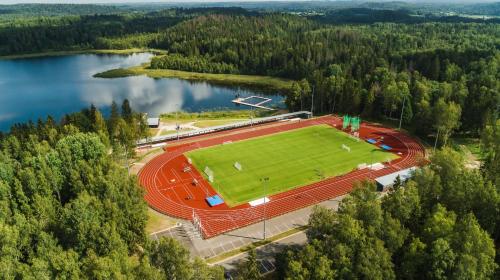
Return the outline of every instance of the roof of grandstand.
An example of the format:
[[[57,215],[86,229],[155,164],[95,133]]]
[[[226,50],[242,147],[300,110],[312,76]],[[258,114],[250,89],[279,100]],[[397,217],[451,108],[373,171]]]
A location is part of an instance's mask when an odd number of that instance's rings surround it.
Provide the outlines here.
[[[393,185],[395,180],[399,176],[402,181],[406,180],[411,177],[413,173],[417,168],[416,167],[413,167],[405,169],[377,178],[374,180],[383,187],[387,187]]]

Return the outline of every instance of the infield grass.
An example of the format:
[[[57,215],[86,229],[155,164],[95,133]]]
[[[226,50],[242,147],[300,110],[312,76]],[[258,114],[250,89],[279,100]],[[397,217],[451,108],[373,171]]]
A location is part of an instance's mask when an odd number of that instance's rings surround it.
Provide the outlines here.
[[[214,182],[210,184],[222,197],[230,208],[246,202],[288,190],[311,183],[323,180],[329,177],[345,174],[353,170],[361,163],[380,162],[394,159],[398,156],[382,150],[375,146],[362,141],[358,142],[350,138],[346,133],[326,125],[318,125],[250,139],[222,145],[195,150],[187,153],[186,156],[192,159],[196,168],[206,177],[203,171],[207,165],[214,173]],[[261,178],[269,178],[265,192]],[[242,170],[238,171],[234,166],[235,161],[242,165]],[[351,148],[350,153],[342,148],[342,143]]]

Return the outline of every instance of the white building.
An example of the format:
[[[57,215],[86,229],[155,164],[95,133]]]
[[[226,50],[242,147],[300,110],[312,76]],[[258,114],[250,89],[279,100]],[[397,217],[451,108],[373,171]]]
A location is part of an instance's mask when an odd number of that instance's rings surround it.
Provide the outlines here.
[[[393,186],[396,179],[399,175],[401,181],[403,182],[409,179],[417,169],[417,167],[412,167],[410,168],[404,169],[387,175],[376,178],[375,180],[377,184],[377,189],[383,191],[384,191]]]
[[[148,118],[147,121],[148,126],[151,128],[158,128],[160,124],[160,118]]]

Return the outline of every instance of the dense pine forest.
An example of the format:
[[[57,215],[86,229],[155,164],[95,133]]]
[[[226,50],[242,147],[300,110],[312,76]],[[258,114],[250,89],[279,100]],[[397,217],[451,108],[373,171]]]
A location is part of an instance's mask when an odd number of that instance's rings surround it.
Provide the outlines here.
[[[342,202],[338,211],[317,207],[309,219],[310,228],[307,233],[309,244],[304,247],[288,251],[281,256],[280,277],[287,279],[487,279],[493,279],[495,271],[498,267],[495,257],[500,233],[498,175],[491,174],[492,170],[482,173],[464,168],[463,156],[458,152],[446,148],[433,155],[431,165],[417,172],[409,182],[404,183],[398,182],[390,193],[380,200],[373,190],[375,186],[367,182],[362,183]],[[496,183],[487,179],[487,173],[496,177]]]
[[[178,24],[157,35],[149,45],[176,54],[154,58],[151,64],[152,68],[172,68],[189,71],[238,73],[276,76],[298,80],[287,97],[288,106],[292,111],[311,107],[312,95],[314,91],[314,113],[343,113],[358,114],[366,118],[398,118],[405,100],[404,123],[413,127],[418,134],[424,136],[441,131],[443,144],[455,129],[476,135],[493,118],[498,100],[500,24],[454,23],[435,23],[409,24],[380,23],[369,25],[326,25],[306,18],[280,14],[272,14],[260,16],[227,16],[215,15],[203,16]]]
[[[347,113],[359,115],[365,118],[398,118],[405,103],[404,123],[422,137],[437,136],[440,144],[445,143],[453,131],[477,136],[494,117],[498,100],[500,25],[494,21],[462,22],[450,22],[444,19],[413,23],[378,22],[366,24],[349,24],[341,22],[343,17],[353,13],[353,9],[328,12],[321,16],[300,16],[283,13],[266,13],[234,8],[224,9],[218,8],[194,9],[173,9],[144,13],[126,13],[99,15],[39,17],[25,17],[4,23],[0,29],[0,55],[57,50],[151,48],[169,51],[168,55],[154,57],[150,67],[209,73],[232,73],[276,76],[298,81],[287,94],[287,104],[291,110],[310,108],[314,92],[314,113]],[[380,16],[381,10],[365,11],[366,17],[361,22],[375,21]],[[385,17],[389,21],[399,21],[400,16],[395,18],[387,16],[388,10]],[[398,11],[406,17],[413,17],[407,12]]]
[[[224,279],[223,269],[218,266],[209,266],[201,259],[190,259],[189,252],[173,239],[149,240],[145,233],[146,205],[136,178],[127,174],[125,159],[133,154],[132,143],[145,135],[144,117],[130,109],[130,104],[125,100],[121,107],[112,103],[110,116],[106,118],[93,106],[80,112],[67,115],[58,123],[51,118],[14,126],[11,132],[0,137],[0,261],[2,279],[11,279]],[[500,236],[500,165],[500,130],[490,127],[484,130],[481,144],[487,157],[480,170],[471,170],[464,167],[464,158],[462,154],[449,148],[436,152],[431,159],[433,164],[422,169],[408,182],[397,182],[394,189],[380,200],[372,183],[362,182],[349,197],[342,202],[338,212],[317,207],[310,219],[308,233],[309,245],[289,249],[280,255],[276,279],[492,279],[498,269],[498,244]],[[255,255],[251,253],[249,259],[240,265],[238,279],[260,279]]]
[[[134,155],[134,142],[145,135],[144,116],[131,110],[129,102],[125,100],[120,108],[113,102],[110,115],[107,119],[93,106],[80,112],[68,115],[59,122],[50,118],[33,123],[15,125],[8,135],[1,135],[0,147],[0,278],[5,279],[211,279],[223,279],[223,270],[218,267],[210,268],[200,259],[190,260],[188,251],[172,239],[153,242],[146,235],[147,207],[142,197],[142,190],[137,184],[137,179],[127,173],[126,159]]]
[[[498,116],[500,105],[500,24],[498,19],[477,19],[468,17],[427,15],[433,9],[426,6],[416,9],[375,9],[370,5],[341,9],[296,11],[293,5],[284,13],[276,3],[270,11],[234,7],[149,9],[111,6],[21,6],[0,8],[0,55],[15,55],[51,51],[142,48],[163,50],[167,53],[153,58],[149,66],[154,69],[170,69],[208,73],[224,73],[274,76],[294,80],[292,87],[284,93],[289,110],[313,109],[315,114],[352,114],[367,119],[396,123],[401,115],[404,128],[424,140],[443,148],[432,154],[432,164],[422,169],[408,182],[398,182],[390,193],[380,200],[371,183],[364,182],[342,203],[338,212],[317,207],[309,220],[308,245],[284,251],[280,258],[276,279],[492,279],[500,277],[500,134]],[[13,126],[9,132],[0,135],[0,277],[7,279],[223,279],[223,269],[217,266],[210,267],[200,259],[190,259],[188,251],[172,239],[150,240],[144,231],[147,207],[135,177],[127,175],[126,158],[134,155],[134,141],[147,135],[144,118],[125,101],[121,107],[113,103],[109,116],[104,116],[93,106],[58,120],[48,119]],[[453,135],[465,135],[480,139],[481,169],[466,168],[464,155],[449,147]],[[253,254],[240,269],[240,279],[260,279]],[[457,12],[491,10],[492,6],[454,7]]]

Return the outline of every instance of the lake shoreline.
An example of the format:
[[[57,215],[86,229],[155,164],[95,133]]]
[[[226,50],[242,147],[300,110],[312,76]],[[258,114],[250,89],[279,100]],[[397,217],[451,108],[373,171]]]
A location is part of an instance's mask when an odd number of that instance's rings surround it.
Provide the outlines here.
[[[133,48],[131,49],[95,49],[79,50],[57,51],[50,51],[34,53],[20,54],[12,55],[0,56],[0,60],[11,60],[31,58],[55,57],[60,56],[65,56],[83,54],[99,54],[124,55],[128,55],[136,53],[143,53],[147,52],[156,54],[160,54],[164,52],[164,51],[153,49]]]
[[[204,81],[209,82],[215,85],[236,86],[242,86],[251,89],[258,89],[268,91],[280,91],[284,93],[288,92],[291,88],[293,81],[286,79],[268,76],[251,75],[201,73],[167,69],[148,69],[149,64],[144,64],[127,68],[123,68],[113,69],[95,74],[94,77],[111,79],[116,78],[145,75],[151,78],[176,78],[191,81]],[[155,54],[164,54],[165,51],[156,49],[136,48],[130,49],[96,49],[62,51],[48,51],[44,52],[23,54],[0,56],[0,60],[12,60],[32,58],[54,57],[84,54],[95,54],[126,55],[149,52]]]
[[[0,83],[0,89],[3,98],[0,107],[0,131],[7,131],[16,123],[22,123],[39,118],[45,119],[49,115],[53,118],[59,120],[69,113],[76,112],[93,104],[104,112],[108,112],[112,101],[119,103],[127,98],[135,110],[147,113],[151,116],[157,116],[165,112],[183,110],[190,112],[198,112],[231,109],[237,110],[248,109],[244,106],[239,106],[230,101],[239,96],[266,96],[272,99],[268,106],[275,108],[284,108],[284,91],[273,91],[269,92],[264,89],[253,89],[235,84],[231,86],[219,85],[229,83],[206,82],[193,82],[178,78],[164,79],[147,77],[146,75],[116,79],[108,79],[92,78],[93,74],[113,68],[125,68],[147,64],[150,60],[152,53],[139,52],[133,55],[119,55],[77,54],[65,56],[43,57],[35,59],[0,60],[0,75],[3,79]],[[17,106],[21,99],[23,106]]]
[[[214,84],[236,86],[244,86],[254,88],[280,91],[287,92],[291,89],[292,83],[295,81],[286,79],[268,76],[250,75],[228,74],[222,74],[204,73],[183,71],[179,70],[163,69],[150,69],[148,64],[143,64],[143,65],[125,68],[114,69],[95,74],[94,77],[111,79],[116,78],[145,75],[151,78],[177,78],[192,81],[206,81]]]

